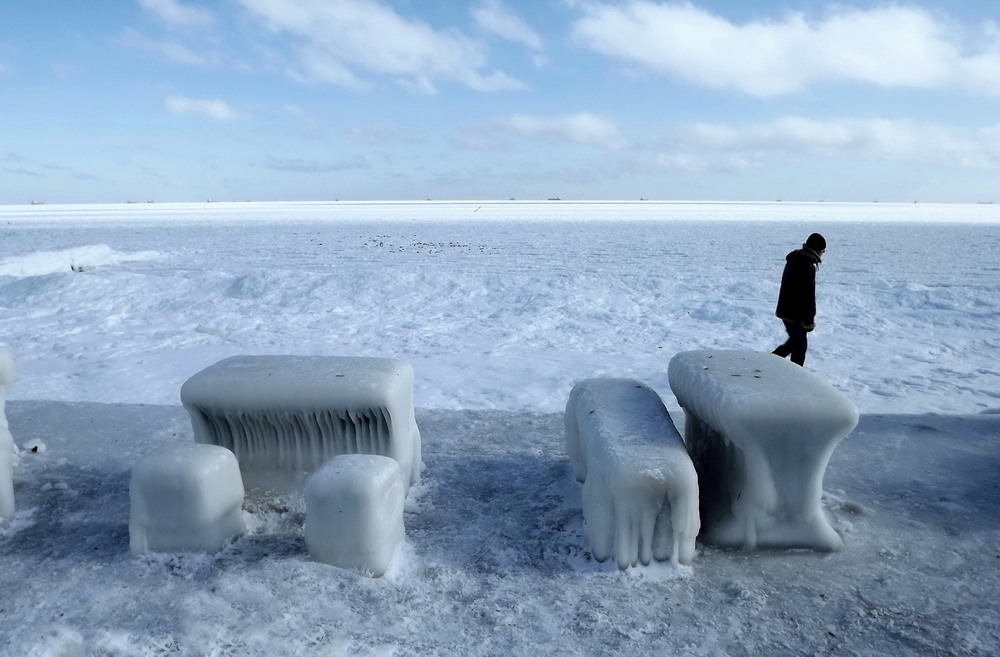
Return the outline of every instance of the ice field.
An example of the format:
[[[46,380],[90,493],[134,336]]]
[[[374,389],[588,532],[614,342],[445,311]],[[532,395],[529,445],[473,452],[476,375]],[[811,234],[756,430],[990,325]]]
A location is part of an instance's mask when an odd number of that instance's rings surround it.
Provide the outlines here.
[[[14,473],[16,517],[0,527],[0,655],[646,655],[687,654],[988,655],[1000,651],[1000,478],[1000,256],[1000,206],[908,204],[563,203],[231,203],[0,207],[0,343],[15,359],[18,377],[6,391],[6,413],[18,452]],[[860,425],[834,452],[824,482],[824,505],[846,548],[839,552],[701,550],[690,567],[662,564],[621,571],[592,559],[582,523],[580,494],[563,443],[563,412],[573,382],[598,375],[639,379],[661,394],[677,423],[683,419],[667,383],[667,363],[676,352],[695,349],[772,349],[786,337],[773,312],[784,256],[816,230],[829,242],[817,279],[818,315],[805,366],[851,399],[861,411]],[[159,444],[192,440],[191,424],[178,398],[184,380],[220,360],[240,353],[394,357],[414,365],[416,416],[423,443],[424,478],[407,497],[406,540],[385,577],[375,580],[310,560],[303,535],[304,502],[296,497],[249,500],[244,509],[249,532],[216,554],[129,555],[128,480],[134,463]]]

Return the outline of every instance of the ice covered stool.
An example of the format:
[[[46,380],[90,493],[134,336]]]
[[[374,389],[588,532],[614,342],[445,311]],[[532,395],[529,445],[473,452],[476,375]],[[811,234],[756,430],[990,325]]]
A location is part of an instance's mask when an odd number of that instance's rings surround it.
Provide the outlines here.
[[[595,559],[602,562],[612,555],[622,571],[640,562],[647,566],[653,558],[689,564],[695,554],[695,542],[699,527],[697,474],[683,442],[657,393],[638,381],[627,379],[599,378],[580,381],[572,388],[565,414],[565,439],[576,478],[583,482],[582,501],[586,530]]]
[[[390,565],[395,551],[404,537],[403,511],[404,507],[404,489],[399,464],[386,456],[354,454],[335,456],[310,475],[305,484],[306,515],[305,537],[309,553],[317,560],[337,567],[360,570],[381,577]]]
[[[15,379],[15,370],[13,361],[7,351],[0,347],[0,520],[9,519],[15,515],[15,506],[13,486],[13,464],[15,445],[6,419],[5,408],[5,388]]]
[[[133,554],[155,551],[214,551],[246,530],[242,509],[244,490],[237,461],[231,451],[219,446],[194,443],[179,443],[162,447],[141,459],[133,468],[130,486],[130,547]]]
[[[835,447],[858,424],[858,410],[846,396],[800,366],[770,354],[750,351],[700,351],[679,353],[669,362],[669,384],[685,414],[685,439],[699,474],[703,539],[706,543],[728,547],[808,548],[833,551],[842,547],[842,540],[828,522],[821,505],[823,475]]]
[[[421,442],[413,411],[413,368],[403,360],[379,358],[309,356],[245,355],[225,359],[192,376],[181,388],[181,401],[190,414],[195,438],[198,442],[222,445],[235,453],[248,488],[299,488],[307,475],[334,456],[344,454],[373,454],[391,457],[400,464],[405,491],[419,478],[421,463]]]

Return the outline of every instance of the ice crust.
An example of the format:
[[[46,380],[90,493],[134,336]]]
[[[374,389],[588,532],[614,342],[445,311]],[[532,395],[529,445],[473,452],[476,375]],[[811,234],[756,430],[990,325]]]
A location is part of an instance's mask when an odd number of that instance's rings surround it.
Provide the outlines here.
[[[413,409],[413,367],[403,360],[380,358],[264,355],[258,356],[242,355],[222,360],[193,376],[181,387],[181,401],[190,414],[196,441],[224,446],[235,453],[248,485],[275,487],[300,485],[307,475],[335,456],[345,454],[374,454],[395,458],[403,474],[405,490],[419,479],[421,464],[421,443]]]
[[[0,347],[0,520],[13,518],[15,511],[15,504],[13,486],[13,467],[14,455],[16,447],[7,422],[5,408],[5,388],[15,379],[15,369],[13,360],[7,351]]]
[[[133,468],[130,485],[130,514],[129,518],[130,548],[133,555],[150,551],[212,551],[245,531],[245,522],[242,513],[244,490],[238,464],[232,452],[220,446],[194,443],[179,443],[162,447],[141,459]]]
[[[394,553],[404,537],[403,511],[405,494],[399,465],[394,459],[377,455],[352,454],[334,457],[310,475],[305,484],[306,513],[305,538],[309,552],[315,559],[334,566],[359,570],[380,578],[390,566]]]
[[[584,520],[593,556],[601,562],[613,556],[619,568],[624,570],[639,563],[647,565],[654,559],[689,564],[695,555],[695,542],[699,529],[697,473],[682,440],[657,393],[640,382],[630,379],[600,378],[578,382],[571,391],[565,414],[566,445],[576,478],[583,483],[582,499]]]
[[[670,386],[685,413],[685,439],[699,475],[704,543],[732,547],[812,548],[822,550],[837,550],[844,544],[825,516],[821,502],[824,471],[836,446],[858,424],[858,409],[846,396],[802,367],[770,354],[748,351],[701,350],[679,353],[671,359],[668,371]]]

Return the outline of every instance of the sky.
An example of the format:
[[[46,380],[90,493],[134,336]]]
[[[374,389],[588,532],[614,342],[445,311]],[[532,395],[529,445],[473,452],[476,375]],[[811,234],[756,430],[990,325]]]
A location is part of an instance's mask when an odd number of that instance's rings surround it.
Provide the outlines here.
[[[870,2],[719,0],[676,2],[641,0],[125,0],[35,0],[0,4],[0,204],[280,200],[544,199],[969,202],[1000,201],[1000,6],[993,0]]]

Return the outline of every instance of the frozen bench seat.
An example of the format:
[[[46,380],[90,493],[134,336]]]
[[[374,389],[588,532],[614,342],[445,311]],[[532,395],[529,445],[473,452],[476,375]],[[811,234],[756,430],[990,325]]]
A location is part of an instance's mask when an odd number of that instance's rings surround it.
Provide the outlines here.
[[[129,526],[131,552],[136,555],[151,551],[215,551],[227,541],[245,532],[245,522],[242,513],[244,489],[238,465],[231,451],[219,446],[193,443],[167,444],[142,458],[133,468],[130,484],[130,503]]]
[[[651,559],[690,563],[695,553],[695,541],[699,527],[697,474],[683,442],[657,393],[636,380],[601,378],[580,381],[571,391],[565,414],[565,439],[576,478],[583,482],[583,514],[593,555],[600,562],[614,555],[619,568],[623,570],[640,563],[648,565]]]
[[[801,367],[771,354],[748,351],[702,351],[678,353],[669,363],[669,384],[685,413],[685,439],[699,474],[704,542],[727,547],[808,548],[831,551],[842,547],[842,540],[826,520],[821,503],[823,475],[835,446],[856,427],[859,418],[856,406],[839,391]]]
[[[388,569],[397,548],[404,538],[404,491],[398,465],[392,458],[376,455],[351,454],[334,457],[310,475],[305,484],[306,513],[305,538],[309,552],[315,559],[334,566],[359,570],[380,578]]]
[[[387,456],[398,461],[406,490],[420,478],[421,442],[413,411],[413,368],[407,363],[398,359],[314,356],[243,355],[225,359],[192,376],[181,388],[181,401],[190,414],[196,441],[224,446],[235,453],[248,488],[300,487],[308,474],[337,454],[369,454]]]

